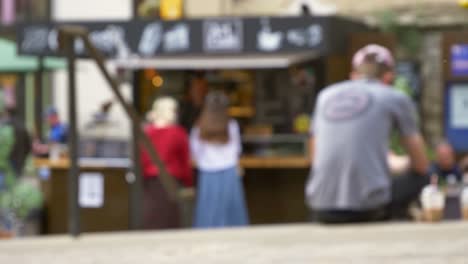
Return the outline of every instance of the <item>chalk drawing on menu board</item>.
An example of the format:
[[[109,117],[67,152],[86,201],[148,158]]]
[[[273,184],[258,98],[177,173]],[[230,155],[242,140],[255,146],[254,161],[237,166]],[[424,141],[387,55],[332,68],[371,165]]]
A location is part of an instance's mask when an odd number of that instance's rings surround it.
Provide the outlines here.
[[[211,19],[203,22],[203,47],[206,52],[240,52],[243,48],[243,23],[241,19],[225,19],[219,20]]]
[[[101,208],[104,204],[104,176],[100,173],[82,173],[79,177],[79,203],[80,207],[85,208]]]
[[[322,42],[323,37],[322,28],[320,25],[312,25],[307,28],[297,29],[292,29],[288,30],[287,35],[287,39],[289,43],[295,46],[299,47],[303,47],[307,46],[310,47],[314,47],[318,45]]]
[[[164,35],[164,51],[167,52],[176,52],[187,51],[189,48],[189,42],[190,44],[189,35],[189,26],[186,24],[177,24],[167,31]]]
[[[278,50],[281,47],[283,39],[283,33],[279,31],[275,32],[273,32],[271,28],[270,21],[268,18],[264,18],[260,20],[261,25],[261,29],[257,34],[257,45],[258,49],[263,51],[270,52]]]
[[[21,49],[26,52],[31,52],[33,53],[42,52],[47,49],[48,45],[48,42],[49,32],[47,27],[36,26],[38,27],[30,27],[25,29],[24,31],[24,35],[23,39],[21,43]]]
[[[464,85],[454,85],[451,89],[450,99],[451,101],[451,114],[450,112],[451,127],[455,129],[468,129],[468,84]]]
[[[109,54],[114,54],[118,58],[127,58],[131,53],[130,49],[126,41],[125,28],[121,26],[111,24],[102,30],[98,30],[90,32],[90,41],[102,52]]]
[[[162,27],[161,23],[155,22],[157,23],[151,23],[145,26],[142,36],[140,40],[138,49],[140,54],[143,56],[148,57],[154,55],[159,47],[162,40]]]

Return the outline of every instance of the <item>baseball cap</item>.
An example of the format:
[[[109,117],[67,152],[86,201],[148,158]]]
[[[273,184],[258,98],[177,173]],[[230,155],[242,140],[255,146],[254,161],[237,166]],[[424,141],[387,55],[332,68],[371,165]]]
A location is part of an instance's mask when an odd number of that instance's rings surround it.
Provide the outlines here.
[[[51,106],[47,108],[45,112],[45,117],[49,117],[53,115],[56,115],[58,113],[56,108]]]
[[[369,44],[356,52],[353,57],[352,64],[353,68],[357,68],[358,67],[365,62],[366,57],[370,55],[374,55],[377,62],[385,65],[389,67],[393,67],[395,63],[392,55],[390,51],[386,48],[380,45],[374,44]]]

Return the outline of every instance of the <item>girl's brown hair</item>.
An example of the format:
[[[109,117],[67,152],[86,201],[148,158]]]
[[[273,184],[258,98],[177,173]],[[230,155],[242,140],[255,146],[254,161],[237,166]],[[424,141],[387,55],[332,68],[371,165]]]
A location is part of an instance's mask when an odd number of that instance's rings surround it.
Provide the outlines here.
[[[228,111],[229,101],[228,97],[224,93],[220,91],[211,91],[206,97],[204,106],[199,119],[198,124],[200,131],[200,138],[205,141],[216,143],[226,143],[229,139],[228,127],[229,119]]]

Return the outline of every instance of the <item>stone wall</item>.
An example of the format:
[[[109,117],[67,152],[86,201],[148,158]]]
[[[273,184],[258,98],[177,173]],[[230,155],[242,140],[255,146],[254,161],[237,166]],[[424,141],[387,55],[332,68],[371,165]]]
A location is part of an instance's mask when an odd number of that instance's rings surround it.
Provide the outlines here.
[[[443,76],[443,69],[441,64],[442,60],[442,48],[441,50],[442,36],[440,32],[427,32],[424,36],[419,58],[421,62],[422,93],[421,102],[422,130],[428,142],[432,142],[442,137],[443,135]]]

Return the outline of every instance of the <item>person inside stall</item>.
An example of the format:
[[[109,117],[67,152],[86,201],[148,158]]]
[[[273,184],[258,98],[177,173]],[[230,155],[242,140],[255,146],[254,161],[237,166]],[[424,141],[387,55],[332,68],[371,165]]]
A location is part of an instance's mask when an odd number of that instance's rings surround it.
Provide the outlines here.
[[[49,134],[49,138],[48,138],[50,143],[66,144],[67,142],[68,134],[68,130],[67,125],[62,122],[57,111],[54,107],[50,107],[46,112],[46,116],[48,124],[50,128]]]
[[[436,145],[435,150],[436,155],[435,160],[432,165],[431,170],[432,174],[438,175],[439,179],[444,181],[453,183],[462,181],[462,172],[460,168],[456,162],[455,154],[453,148],[449,142],[445,140],[443,140]]]
[[[36,137],[33,141],[33,152],[38,156],[47,156],[51,154],[51,146],[57,146],[62,145],[67,143],[68,135],[68,129],[67,125],[63,123],[60,119],[58,112],[54,107],[49,107],[46,111],[45,117],[49,126],[49,132],[47,142],[44,144],[40,139]]]
[[[366,46],[358,51],[353,58],[353,72],[350,80],[330,86],[320,92],[318,98],[311,127],[311,173],[306,188],[307,202],[312,211],[312,220],[324,223],[342,223],[380,221],[395,217],[409,217],[408,212],[409,204],[417,199],[423,187],[429,183],[429,163],[425,153],[425,144],[417,125],[415,107],[409,98],[391,86],[394,78],[394,60],[389,50],[376,44]],[[389,142],[394,123],[397,127],[402,141],[410,160],[411,173],[397,177],[391,177],[388,160]]]
[[[145,133],[150,139],[156,151],[165,165],[169,174],[176,179],[181,186],[189,187],[193,185],[193,175],[190,155],[188,134],[182,126],[177,125],[177,104],[176,100],[170,97],[162,97],[155,100],[152,109],[147,116],[149,122],[145,128]],[[149,155],[146,150],[142,147],[140,164],[142,168],[144,179],[143,184],[144,190],[143,211],[144,217],[143,224],[145,229],[162,229],[177,228],[181,227],[179,209],[177,203],[171,200],[165,190],[159,177],[159,169],[151,160]]]
[[[208,84],[204,72],[195,72],[190,75],[188,83],[185,97],[181,103],[180,108],[180,122],[183,127],[188,131],[190,131],[199,116],[203,106],[204,99],[208,91]]]

